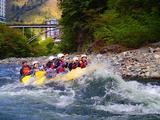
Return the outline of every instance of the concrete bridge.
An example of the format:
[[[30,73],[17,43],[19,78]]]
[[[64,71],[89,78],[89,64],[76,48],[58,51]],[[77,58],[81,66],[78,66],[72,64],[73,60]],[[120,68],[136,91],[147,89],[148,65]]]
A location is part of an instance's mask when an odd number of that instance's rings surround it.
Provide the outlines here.
[[[42,29],[43,31],[36,35],[32,35],[32,34],[31,35],[31,37],[28,41],[29,44],[31,42],[38,37],[43,34],[47,34],[45,33],[55,30],[60,29],[63,27],[57,24],[7,24],[5,25],[11,28],[23,29],[22,30],[24,36],[25,32],[24,29],[26,29],[30,28],[31,30],[31,32],[32,33],[33,29]]]
[[[14,28],[56,28],[60,25],[54,24],[5,24],[9,27]]]

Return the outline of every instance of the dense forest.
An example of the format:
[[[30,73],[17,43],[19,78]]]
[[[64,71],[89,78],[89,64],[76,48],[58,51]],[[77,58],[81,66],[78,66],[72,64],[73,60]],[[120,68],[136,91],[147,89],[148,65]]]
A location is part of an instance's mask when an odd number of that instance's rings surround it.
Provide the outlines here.
[[[0,24],[0,59],[2,59],[10,57],[30,57],[34,56],[34,57],[38,56],[49,55],[51,53],[58,52],[58,51],[54,49],[57,47],[54,47],[53,39],[51,39],[49,38],[44,41],[38,39],[38,38],[33,41],[30,43],[28,43],[28,40],[33,33],[31,33],[31,31],[26,29],[24,35],[22,34],[20,28],[19,30],[7,27],[7,26]]]
[[[116,44],[123,46],[126,48],[137,48],[141,46],[145,45],[149,43],[160,41],[160,0],[59,0],[59,5],[62,11],[62,16],[61,23],[64,27],[63,32],[63,40],[61,45],[61,49],[66,52],[75,51],[83,51],[90,48],[94,51],[93,44],[101,43],[101,47],[109,45]]]

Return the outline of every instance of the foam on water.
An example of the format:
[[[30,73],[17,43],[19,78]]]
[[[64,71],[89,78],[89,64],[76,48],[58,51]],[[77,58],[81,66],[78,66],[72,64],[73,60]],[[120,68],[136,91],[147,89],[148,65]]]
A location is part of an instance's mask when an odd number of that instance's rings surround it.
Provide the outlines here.
[[[39,115],[47,116],[53,118],[58,119],[62,118],[71,119],[86,119],[93,114],[95,114],[91,112],[93,111],[100,116],[99,114],[104,112],[109,113],[120,115],[139,115],[156,114],[160,114],[160,87],[157,85],[148,84],[144,84],[134,81],[125,81],[118,75],[114,74],[112,67],[108,61],[108,60],[102,64],[99,64],[99,60],[95,59],[94,58],[92,66],[96,67],[96,70],[93,72],[85,75],[80,78],[73,81],[67,82],[61,82],[57,81],[50,84],[52,85],[45,85],[40,87],[30,86],[24,86],[18,82],[17,83],[19,67],[14,68],[11,70],[7,68],[6,71],[11,72],[10,74],[14,73],[14,76],[8,76],[8,73],[2,72],[7,75],[1,76],[4,75],[0,73],[0,79],[7,79],[12,82],[0,86],[0,108],[7,112],[11,112],[14,114],[23,108],[20,118],[24,119],[23,117],[27,114],[32,114],[29,112],[35,112],[39,111]],[[39,116],[32,115],[33,119],[39,119]],[[105,118],[105,114],[103,114],[101,118]],[[6,111],[11,108],[11,105],[13,110]],[[16,109],[12,104],[17,105]],[[114,117],[110,117],[109,119],[114,119]]]
[[[14,83],[11,84],[5,85],[1,87],[0,88],[0,96],[3,97],[12,97],[16,98],[19,97],[23,98],[20,100],[23,100],[25,98],[32,98],[30,99],[34,100],[51,105],[58,107],[65,107],[73,103],[74,102],[74,98],[75,94],[73,90],[66,87],[64,91],[58,90],[54,90],[54,87],[50,88],[44,87],[33,88],[31,87],[27,87],[20,84]],[[19,102],[18,100],[17,102]]]
[[[101,100],[108,96],[110,94],[115,94],[120,97],[121,98],[119,99],[131,101],[127,103],[124,102],[123,104],[121,103],[116,103],[114,100],[110,103],[109,101],[108,103],[104,105],[96,104],[94,107],[98,110],[102,110],[111,112],[115,113],[136,114],[160,114],[160,87],[156,85],[146,84],[139,83],[135,81],[129,81],[127,82],[123,80],[120,76],[116,75],[114,75],[112,71],[108,71],[107,69],[99,70],[98,71],[96,75],[96,76],[103,77],[103,79],[109,80],[106,78],[111,77],[115,81],[111,81],[114,83],[111,90],[110,88],[110,91],[106,84],[106,92],[105,96],[103,96]]]

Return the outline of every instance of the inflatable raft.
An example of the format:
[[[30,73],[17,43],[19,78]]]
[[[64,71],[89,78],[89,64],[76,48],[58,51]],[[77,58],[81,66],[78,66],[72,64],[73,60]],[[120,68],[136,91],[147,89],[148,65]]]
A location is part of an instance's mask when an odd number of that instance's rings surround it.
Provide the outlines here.
[[[73,69],[73,70],[65,74],[57,75],[56,77],[49,79],[46,78],[45,73],[47,72],[43,71],[40,71],[36,72],[34,76],[32,75],[25,76],[20,80],[22,84],[23,83],[25,85],[33,85],[38,86],[43,85],[47,82],[55,81],[55,80],[70,81],[78,78],[82,76],[83,75],[88,74],[86,73],[93,72],[95,69],[95,67],[88,67],[83,69],[79,68]]]
[[[36,74],[33,76],[34,75],[30,75],[24,76],[24,77],[20,79],[20,82],[25,85],[36,85],[36,86],[44,84],[46,80],[47,80],[45,75],[45,71],[39,71],[34,73]]]

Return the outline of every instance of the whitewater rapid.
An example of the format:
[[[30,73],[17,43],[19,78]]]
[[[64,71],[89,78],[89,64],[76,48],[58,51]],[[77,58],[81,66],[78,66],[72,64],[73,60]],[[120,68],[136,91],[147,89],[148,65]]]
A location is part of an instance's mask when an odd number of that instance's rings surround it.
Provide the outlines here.
[[[59,120],[63,119],[68,120],[75,120],[92,119],[103,120],[101,119],[115,120],[124,119],[122,120],[135,119],[144,119],[146,120],[151,117],[151,118],[160,119],[160,88],[159,84],[155,83],[140,83],[136,81],[127,81],[123,80],[121,76],[117,75],[113,72],[112,67],[107,63],[97,67],[96,71],[93,72],[73,81],[67,82],[55,82],[42,86],[37,87],[33,86],[24,86],[18,82],[19,76],[19,65],[0,65],[0,118],[20,120],[21,119],[28,120],[26,119],[41,120],[45,119],[48,120],[52,119]]]

